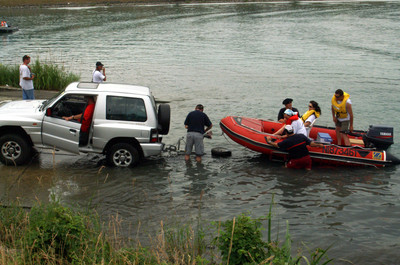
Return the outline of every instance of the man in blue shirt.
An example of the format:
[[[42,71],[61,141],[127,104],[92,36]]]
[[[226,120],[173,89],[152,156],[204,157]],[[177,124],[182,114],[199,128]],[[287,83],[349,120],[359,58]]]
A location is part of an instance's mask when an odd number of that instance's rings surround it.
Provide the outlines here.
[[[207,115],[203,112],[204,108],[202,104],[198,104],[194,111],[190,112],[187,116],[184,123],[186,130],[187,128],[187,133],[185,151],[185,160],[188,161],[194,145],[195,147],[196,161],[200,163],[204,154],[204,145],[203,141],[204,135],[207,132],[212,128],[212,124],[210,120]]]

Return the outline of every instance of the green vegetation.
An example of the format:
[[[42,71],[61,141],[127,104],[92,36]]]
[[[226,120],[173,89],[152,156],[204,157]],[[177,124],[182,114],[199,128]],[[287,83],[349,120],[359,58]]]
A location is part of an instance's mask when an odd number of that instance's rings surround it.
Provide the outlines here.
[[[38,90],[61,90],[65,88],[68,84],[75,81],[79,81],[80,76],[69,72],[66,72],[64,68],[53,64],[42,64],[38,59],[32,64],[30,64],[32,72],[35,74],[34,84],[34,88]],[[19,66],[8,66],[0,64],[0,85],[8,85],[14,87],[19,87]]]
[[[276,265],[309,264],[327,264],[332,261],[326,258],[326,251],[319,249],[311,252],[309,259],[299,254],[292,259],[291,252],[291,241],[287,225],[285,241],[281,247],[278,240],[265,242],[262,239],[262,218],[254,219],[247,215],[243,214],[236,218],[217,224],[217,229],[204,229],[200,225],[195,230],[189,225],[178,224],[176,228],[164,229],[163,221],[157,235],[150,238],[149,247],[144,247],[138,242],[124,242],[118,232],[121,221],[116,217],[106,225],[100,223],[99,218],[96,214],[78,212],[62,205],[58,202],[51,202],[47,205],[37,204],[28,212],[18,206],[0,207],[0,264],[144,264],[202,264],[272,264]],[[268,222],[269,236],[271,231],[270,222]]]
[[[318,248],[310,253],[310,259],[299,254],[293,258],[291,254],[291,245],[292,241],[289,232],[289,225],[287,222],[285,240],[281,247],[279,239],[271,240],[271,236],[272,228],[271,224],[272,218],[272,211],[273,197],[267,218],[258,218],[254,219],[247,215],[243,214],[236,219],[226,221],[221,225],[223,230],[215,239],[217,245],[220,250],[224,264],[236,265],[251,264],[295,265],[305,261],[307,265],[328,264],[333,260],[326,257],[327,250]],[[268,225],[268,242],[262,241],[262,221],[267,219]]]

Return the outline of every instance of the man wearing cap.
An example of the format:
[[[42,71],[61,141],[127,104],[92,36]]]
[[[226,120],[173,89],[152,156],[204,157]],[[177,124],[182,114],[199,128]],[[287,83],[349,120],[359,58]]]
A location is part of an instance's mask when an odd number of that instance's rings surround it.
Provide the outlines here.
[[[307,131],[302,121],[299,117],[297,112],[293,112],[292,110],[288,109],[287,108],[284,112],[284,117],[283,122],[287,125],[291,125],[295,134],[302,134],[307,137]],[[283,133],[285,128],[285,125],[273,134],[279,135],[283,135],[279,138],[285,138],[285,134],[284,136]]]
[[[101,62],[97,62],[96,64],[96,68],[93,72],[92,78],[92,82],[97,83],[103,83],[101,82],[106,81],[105,67],[104,66]]]
[[[29,65],[30,61],[30,57],[28,55],[24,55],[22,61],[23,59],[23,64],[19,66],[21,67],[19,69],[20,80],[19,84],[22,89],[22,96],[23,100],[31,100],[35,99],[34,94],[34,89],[33,80],[35,76],[32,72],[31,74],[31,69]]]
[[[185,151],[185,160],[188,161],[194,145],[195,147],[196,161],[200,163],[204,154],[204,144],[203,142],[204,134],[208,132],[212,128],[212,124],[207,115],[203,112],[204,108],[202,104],[198,104],[195,108],[195,110],[190,112],[187,116],[184,123],[186,130],[187,128],[187,133]]]
[[[307,144],[313,147],[322,147],[323,144],[316,143],[312,141],[308,138],[302,134],[295,134],[292,125],[284,125],[284,133],[288,138],[278,143],[272,141],[272,139],[269,135],[267,138],[267,143],[275,147],[280,149],[280,150],[288,152],[288,156],[289,160],[286,164],[286,167],[289,168],[299,169],[304,168],[311,171],[312,161],[307,148]]]
[[[287,109],[289,109],[295,112],[299,113],[297,109],[293,107],[292,108],[292,103],[293,99],[289,98],[285,98],[287,99],[283,100],[282,104],[286,106],[285,107],[280,109],[278,116],[278,121],[280,122],[284,122],[284,111]]]

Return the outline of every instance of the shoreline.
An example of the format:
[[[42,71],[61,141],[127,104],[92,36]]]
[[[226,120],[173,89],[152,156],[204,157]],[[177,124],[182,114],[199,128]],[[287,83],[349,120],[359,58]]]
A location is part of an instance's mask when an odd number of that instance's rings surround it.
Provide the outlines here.
[[[55,0],[12,0],[14,1],[6,0],[0,0],[0,7],[5,8],[38,8],[61,7],[73,7],[96,6],[113,6],[136,5],[151,5],[174,4],[178,5],[181,4],[202,4],[237,3],[282,3],[287,2],[287,3],[310,2],[332,2],[332,0],[99,0],[61,0],[63,1]]]

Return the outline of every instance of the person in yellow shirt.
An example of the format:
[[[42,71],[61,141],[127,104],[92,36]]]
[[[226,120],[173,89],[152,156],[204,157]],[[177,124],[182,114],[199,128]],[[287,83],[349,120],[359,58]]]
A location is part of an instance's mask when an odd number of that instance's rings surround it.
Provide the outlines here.
[[[350,142],[348,136],[345,132],[349,131],[352,132],[353,130],[353,119],[354,117],[352,109],[352,105],[349,94],[340,89],[337,89],[331,100],[332,104],[332,112],[333,122],[335,123],[336,129],[337,144],[342,146],[342,137],[345,146],[350,146]]]

